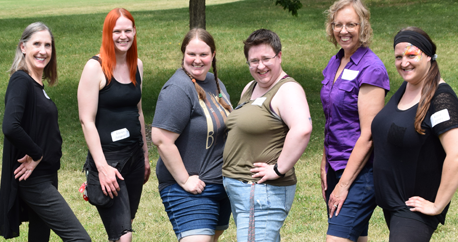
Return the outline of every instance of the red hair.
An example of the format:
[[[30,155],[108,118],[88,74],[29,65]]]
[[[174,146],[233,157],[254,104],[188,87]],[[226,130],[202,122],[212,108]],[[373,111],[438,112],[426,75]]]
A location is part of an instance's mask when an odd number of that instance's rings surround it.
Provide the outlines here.
[[[102,44],[100,50],[100,56],[102,69],[107,78],[108,85],[113,77],[113,71],[116,65],[115,47],[113,40],[113,30],[115,26],[118,19],[122,16],[132,21],[133,28],[136,29],[134,19],[130,12],[123,8],[115,8],[109,12],[105,19],[103,27],[102,40]],[[126,56],[129,69],[131,82],[136,86],[137,59],[138,57],[137,52],[137,48],[136,33],[133,39],[132,45],[128,51]]]

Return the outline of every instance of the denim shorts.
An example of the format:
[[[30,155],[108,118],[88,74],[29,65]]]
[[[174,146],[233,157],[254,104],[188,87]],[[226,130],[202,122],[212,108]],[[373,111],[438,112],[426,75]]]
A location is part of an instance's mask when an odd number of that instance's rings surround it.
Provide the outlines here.
[[[276,186],[263,184],[254,184],[254,227],[255,241],[269,241],[278,242],[281,240],[280,235],[280,230],[291,208],[295,195],[296,185],[284,186]],[[231,207],[235,223],[237,227],[237,241],[248,241],[249,225],[250,203],[250,196],[252,185],[233,178],[223,177],[223,183],[231,203]]]
[[[338,216],[329,217],[329,210],[328,203],[329,197],[342,176],[344,170],[335,171],[329,168],[327,174],[327,183],[328,187],[326,193],[326,201],[328,216],[328,230],[326,234],[355,241],[361,236],[368,236],[368,231],[369,221],[376,206],[373,176],[372,165],[366,165],[360,172],[350,187],[347,197],[340,211]]]
[[[164,188],[160,191],[160,195],[165,208],[178,240],[186,236],[199,235],[214,235],[216,230],[223,230],[228,229],[231,212],[229,200],[222,184],[206,184],[204,191],[200,194],[194,194],[186,192],[182,187],[177,184],[173,184]]]

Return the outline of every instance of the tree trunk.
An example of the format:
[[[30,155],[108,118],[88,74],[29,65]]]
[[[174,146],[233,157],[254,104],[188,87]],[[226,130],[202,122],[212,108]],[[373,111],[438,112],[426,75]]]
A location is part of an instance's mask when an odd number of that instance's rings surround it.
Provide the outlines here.
[[[190,29],[197,28],[201,28],[205,29],[206,27],[205,6],[205,0],[190,0],[189,3],[189,7],[190,25]]]

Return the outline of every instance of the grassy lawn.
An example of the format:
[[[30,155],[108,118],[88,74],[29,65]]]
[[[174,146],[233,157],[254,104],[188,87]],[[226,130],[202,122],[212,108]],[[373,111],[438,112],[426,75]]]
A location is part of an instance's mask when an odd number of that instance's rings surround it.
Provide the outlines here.
[[[95,207],[85,202],[77,190],[85,178],[80,171],[87,153],[87,149],[78,119],[76,92],[82,70],[87,60],[99,51],[103,21],[108,11],[115,7],[124,7],[132,12],[137,25],[139,56],[144,64],[143,105],[146,123],[152,122],[157,97],[161,87],[181,64],[180,43],[189,26],[187,1],[145,0],[104,0],[100,1],[38,0],[0,1],[0,24],[2,32],[0,39],[0,123],[3,119],[4,97],[9,77],[7,71],[11,64],[18,39],[26,26],[34,21],[42,21],[52,29],[56,42],[59,77],[58,87],[46,87],[46,91],[58,106],[60,127],[64,141],[59,189],[95,242],[106,241],[106,234]],[[303,6],[297,19],[270,0],[250,0],[242,1],[220,0],[207,0],[207,30],[214,36],[217,46],[218,74],[230,93],[233,105],[238,102],[242,88],[252,79],[244,59],[242,42],[253,31],[260,28],[268,28],[278,33],[283,43],[283,69],[303,85],[311,109],[314,129],[308,148],[296,166],[298,181],[296,197],[292,210],[282,229],[282,241],[324,241],[327,227],[325,205],[322,199],[319,174],[319,165],[322,153],[324,117],[319,96],[323,70],[330,58],[338,50],[325,37],[323,12],[333,3],[328,0],[302,0]],[[400,28],[413,25],[423,28],[437,44],[438,61],[443,78],[457,91],[458,85],[456,34],[458,30],[457,20],[458,2],[453,0],[366,0],[372,15],[371,21],[374,31],[374,37],[371,48],[384,62],[390,77],[392,91],[388,94],[387,101],[402,82],[394,67],[393,37]],[[134,225],[134,241],[176,241],[175,236],[159,197],[154,169],[158,154],[152,146],[150,152],[153,173],[145,188]],[[458,208],[454,197],[445,226],[439,226],[433,237],[433,241],[455,241],[458,237]],[[369,235],[370,241],[388,241],[388,233],[381,210],[377,209],[371,220]],[[231,226],[223,235],[220,241],[236,241],[235,227],[231,219]],[[22,224],[20,237],[11,241],[27,241],[27,224]],[[60,241],[53,233],[51,241]]]

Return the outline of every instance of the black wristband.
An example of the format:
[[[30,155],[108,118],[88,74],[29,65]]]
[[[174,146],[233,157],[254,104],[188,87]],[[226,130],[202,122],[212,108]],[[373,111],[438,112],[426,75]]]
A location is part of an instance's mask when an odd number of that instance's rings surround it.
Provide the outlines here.
[[[273,169],[278,176],[283,177],[285,176],[285,174],[281,174],[278,170],[278,164],[276,163],[273,168]]]

